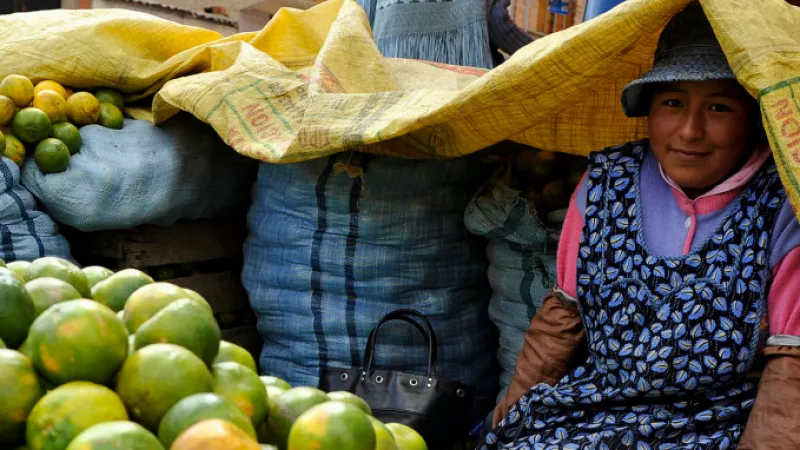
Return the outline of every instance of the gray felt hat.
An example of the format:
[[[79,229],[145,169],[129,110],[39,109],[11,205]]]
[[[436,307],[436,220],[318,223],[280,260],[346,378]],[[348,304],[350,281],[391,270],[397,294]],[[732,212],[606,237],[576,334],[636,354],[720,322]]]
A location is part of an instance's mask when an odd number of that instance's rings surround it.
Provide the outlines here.
[[[707,18],[698,2],[692,2],[671,20],[661,34],[654,57],[654,68],[629,84],[622,91],[621,99],[624,112],[629,117],[639,117],[646,116],[649,110],[650,94],[649,89],[653,84],[666,82],[735,79],[731,68]]]

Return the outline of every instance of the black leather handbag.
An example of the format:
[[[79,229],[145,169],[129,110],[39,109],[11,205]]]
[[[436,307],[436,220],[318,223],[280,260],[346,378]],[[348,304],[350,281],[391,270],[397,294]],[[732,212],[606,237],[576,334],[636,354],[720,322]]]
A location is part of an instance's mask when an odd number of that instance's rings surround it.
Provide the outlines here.
[[[404,309],[391,312],[382,318],[370,333],[364,357],[365,365],[363,369],[347,369],[325,368],[322,373],[320,388],[326,392],[347,391],[356,394],[367,402],[372,409],[374,417],[385,423],[402,423],[416,430],[426,441],[430,448],[448,448],[467,437],[473,406],[474,392],[470,387],[459,382],[436,377],[437,345],[434,330],[427,318],[417,311]],[[415,374],[399,371],[373,368],[375,349],[380,327],[387,322],[396,320],[405,321],[422,333],[428,346],[428,366],[426,375]]]

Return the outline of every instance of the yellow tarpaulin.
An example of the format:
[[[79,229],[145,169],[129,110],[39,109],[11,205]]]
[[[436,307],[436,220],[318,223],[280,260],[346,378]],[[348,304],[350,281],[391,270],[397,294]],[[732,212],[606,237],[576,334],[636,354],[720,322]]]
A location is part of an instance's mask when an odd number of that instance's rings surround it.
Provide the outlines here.
[[[623,86],[649,68],[660,29],[690,0],[629,0],[598,18],[533,42],[493,71],[382,57],[373,41],[366,16],[353,0],[330,0],[307,11],[282,9],[262,31],[223,38],[214,32],[177,24],[148,15],[119,10],[57,11],[9,15],[0,17],[0,76],[17,72],[35,79],[50,79],[81,88],[108,86],[123,90],[131,100],[155,94],[151,111],[143,112],[159,124],[182,109],[209,123],[238,152],[267,162],[293,162],[351,149],[416,158],[447,158],[468,154],[507,138],[545,149],[580,154],[645,136],[645,121],[625,118],[618,99]],[[793,93],[800,85],[800,10],[781,0],[701,0],[739,81],[762,102],[764,121],[792,203],[800,206],[800,106]]]

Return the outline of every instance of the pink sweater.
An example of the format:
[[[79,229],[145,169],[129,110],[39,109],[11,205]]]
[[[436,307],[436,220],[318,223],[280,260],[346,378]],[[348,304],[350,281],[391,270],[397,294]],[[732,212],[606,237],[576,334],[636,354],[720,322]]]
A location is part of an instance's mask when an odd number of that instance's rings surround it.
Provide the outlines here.
[[[720,225],[733,201],[763,165],[771,156],[769,148],[765,146],[756,150],[741,170],[707,193],[693,200],[689,199],[685,194],[663,171],[652,153],[647,154],[642,164],[640,184],[643,205],[659,205],[643,212],[643,228],[645,240],[649,248],[663,256],[675,256],[684,255],[702,245]],[[773,272],[773,281],[768,294],[767,315],[770,336],[778,336],[782,345],[800,345],[800,237],[800,225],[787,199],[783,206],[773,231],[770,261]],[[586,177],[572,196],[559,243],[557,267],[557,283],[563,291],[572,296],[576,296],[576,279],[578,250],[580,242],[586,205]]]

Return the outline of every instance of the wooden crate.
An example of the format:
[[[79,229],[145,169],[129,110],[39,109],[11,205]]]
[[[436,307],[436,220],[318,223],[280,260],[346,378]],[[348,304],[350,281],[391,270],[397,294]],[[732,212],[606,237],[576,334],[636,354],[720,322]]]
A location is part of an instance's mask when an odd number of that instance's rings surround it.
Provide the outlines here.
[[[197,291],[209,302],[222,329],[222,338],[245,348],[258,360],[263,342],[255,326],[256,319],[250,307],[247,294],[241,283],[242,249],[247,232],[244,217],[239,216],[234,219],[222,219],[182,222],[169,227],[145,226],[127,230],[85,233],[67,227],[62,232],[70,243],[73,257],[83,266],[100,265],[116,271],[132,267],[147,273],[157,281],[164,281]]]

